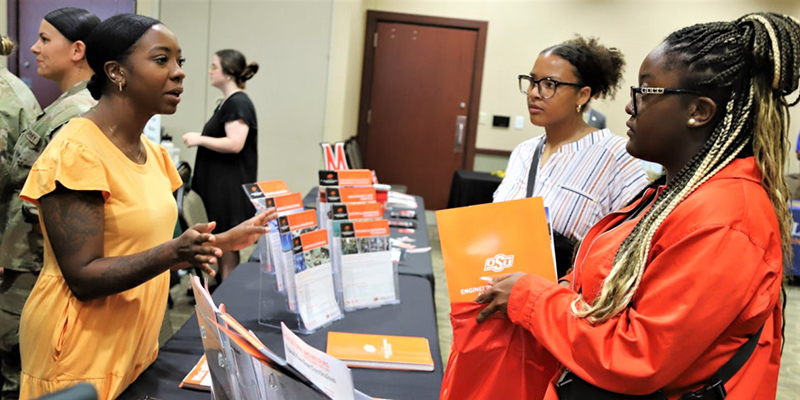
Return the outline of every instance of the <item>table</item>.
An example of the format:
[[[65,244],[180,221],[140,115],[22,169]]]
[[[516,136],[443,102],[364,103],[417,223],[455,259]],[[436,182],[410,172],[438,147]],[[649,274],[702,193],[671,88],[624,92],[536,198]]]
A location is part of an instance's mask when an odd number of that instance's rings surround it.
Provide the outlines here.
[[[502,181],[502,179],[485,172],[481,172],[464,170],[456,170],[453,177],[447,208],[453,208],[479,204],[490,203],[493,201],[493,194]]]
[[[425,337],[429,341],[434,363],[434,372],[428,372],[352,369],[355,387],[372,396],[398,400],[409,399],[438,399],[443,374],[432,291],[428,281],[418,276],[402,275],[399,279],[401,304],[346,313],[345,318],[311,335],[301,335],[302,339],[315,348],[325,350],[328,331],[399,335]],[[118,398],[124,400],[136,400],[146,395],[163,400],[184,399],[191,400],[210,399],[210,393],[177,388],[179,383],[201,357],[203,353],[196,316],[192,317],[161,350],[157,360]],[[224,303],[228,312],[247,328],[252,330],[270,349],[280,355],[284,355],[280,330],[258,325],[258,299],[260,283],[258,265],[253,262],[239,265],[224,283],[212,295],[217,304]]]

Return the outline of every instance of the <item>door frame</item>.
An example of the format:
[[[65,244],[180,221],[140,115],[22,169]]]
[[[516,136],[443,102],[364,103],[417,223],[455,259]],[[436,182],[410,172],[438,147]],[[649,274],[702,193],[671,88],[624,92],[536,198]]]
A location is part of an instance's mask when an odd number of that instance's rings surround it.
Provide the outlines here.
[[[462,169],[472,170],[474,165],[476,138],[480,104],[484,59],[488,26],[488,21],[469,20],[409,14],[367,10],[367,22],[365,32],[364,51],[357,136],[356,138],[364,158],[364,164],[366,165],[368,130],[367,114],[371,104],[371,95],[373,72],[375,57],[374,37],[377,32],[377,23],[384,22],[404,23],[427,26],[471,30],[477,32],[475,55],[473,62],[473,78],[471,83],[470,98],[467,110],[468,114],[464,156]]]

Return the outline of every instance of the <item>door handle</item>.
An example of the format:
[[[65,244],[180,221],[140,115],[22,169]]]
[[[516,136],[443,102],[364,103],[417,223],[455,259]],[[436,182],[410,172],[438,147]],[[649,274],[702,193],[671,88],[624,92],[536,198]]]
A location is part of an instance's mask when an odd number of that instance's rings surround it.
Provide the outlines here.
[[[460,115],[456,117],[456,127],[455,138],[454,153],[461,153],[463,150],[464,137],[467,119],[466,115]]]

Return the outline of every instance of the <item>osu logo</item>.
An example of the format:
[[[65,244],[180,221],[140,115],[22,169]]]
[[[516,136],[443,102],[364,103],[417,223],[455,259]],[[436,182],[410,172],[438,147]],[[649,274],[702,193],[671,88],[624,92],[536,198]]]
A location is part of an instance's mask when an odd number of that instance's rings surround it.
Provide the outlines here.
[[[501,252],[493,257],[486,259],[484,269],[484,271],[502,272],[505,268],[511,268],[513,265],[514,255],[507,256]]]
[[[331,179],[333,178],[333,174],[331,173],[330,173],[326,175],[327,179]]]
[[[349,225],[345,225],[344,228],[344,230],[348,231],[351,230],[351,226]]]
[[[345,212],[343,211],[345,210],[341,207],[337,208],[336,212],[339,213]]]
[[[257,190],[257,187],[255,186],[251,186],[250,189],[253,193],[254,192]]]

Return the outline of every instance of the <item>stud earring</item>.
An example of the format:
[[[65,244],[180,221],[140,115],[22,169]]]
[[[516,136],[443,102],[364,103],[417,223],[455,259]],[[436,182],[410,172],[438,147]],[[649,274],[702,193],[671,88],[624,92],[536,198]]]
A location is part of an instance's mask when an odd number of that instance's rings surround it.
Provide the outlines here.
[[[688,124],[691,126],[694,126],[695,125],[697,121],[693,118],[691,118],[688,120]]]

